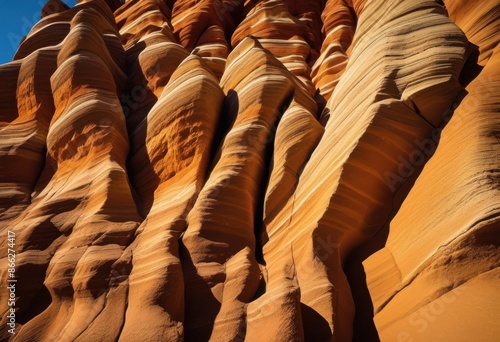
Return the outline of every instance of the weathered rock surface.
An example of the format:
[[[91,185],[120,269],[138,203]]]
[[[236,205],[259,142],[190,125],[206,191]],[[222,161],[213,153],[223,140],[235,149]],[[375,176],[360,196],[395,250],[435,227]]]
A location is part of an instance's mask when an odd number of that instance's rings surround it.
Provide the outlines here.
[[[42,11],[42,17],[21,43],[13,61],[0,66],[0,341],[391,341],[470,340],[495,341],[500,333],[500,238],[500,6],[497,1],[269,0],[129,0],[81,0],[71,9],[58,0],[49,0]],[[9,324],[9,248],[15,250],[15,335]]]

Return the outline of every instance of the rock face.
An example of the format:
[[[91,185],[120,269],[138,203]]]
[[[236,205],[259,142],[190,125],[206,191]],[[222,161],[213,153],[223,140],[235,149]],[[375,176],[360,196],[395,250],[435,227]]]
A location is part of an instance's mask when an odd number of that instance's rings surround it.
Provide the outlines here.
[[[128,1],[80,0],[73,9],[56,0],[47,2],[41,19],[24,38],[12,62],[0,66],[0,291],[0,341],[393,341],[468,340],[495,341],[500,333],[500,55],[500,6],[498,1],[270,0],[136,0]],[[10,324],[10,297],[15,299],[15,326]],[[15,297],[6,287],[15,278]]]

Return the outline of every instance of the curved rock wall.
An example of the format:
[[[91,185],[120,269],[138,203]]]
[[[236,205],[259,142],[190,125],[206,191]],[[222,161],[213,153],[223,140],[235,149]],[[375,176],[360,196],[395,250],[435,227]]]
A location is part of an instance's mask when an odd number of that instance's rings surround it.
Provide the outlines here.
[[[9,288],[0,286],[0,341],[364,341],[495,340],[499,332],[500,145],[499,10],[498,1],[268,0],[135,0],[127,1],[81,0],[71,9],[56,0],[48,1],[41,19],[23,40],[12,62],[0,66],[0,280],[7,285],[9,232],[15,234],[16,318],[15,334],[9,333]]]

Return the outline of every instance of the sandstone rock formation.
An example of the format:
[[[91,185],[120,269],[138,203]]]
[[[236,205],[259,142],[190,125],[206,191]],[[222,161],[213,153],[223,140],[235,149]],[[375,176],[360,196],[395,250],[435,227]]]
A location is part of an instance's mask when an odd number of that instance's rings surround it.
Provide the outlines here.
[[[495,341],[500,333],[500,134],[500,5],[498,1],[370,0],[163,0],[81,0],[71,9],[57,0],[48,0],[41,18],[21,43],[13,61],[0,66],[0,325],[0,341],[449,341],[462,340]],[[15,277],[15,328],[10,327],[9,283],[12,271]],[[7,254],[15,235],[15,266]]]

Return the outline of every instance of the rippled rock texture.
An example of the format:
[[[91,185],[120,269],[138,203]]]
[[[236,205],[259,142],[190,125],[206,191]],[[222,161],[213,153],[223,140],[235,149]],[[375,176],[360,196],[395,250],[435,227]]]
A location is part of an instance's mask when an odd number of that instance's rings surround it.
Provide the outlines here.
[[[81,0],[71,9],[58,0],[50,0],[42,11],[42,18],[23,40],[12,62],[0,66],[0,255],[1,341],[400,341],[496,341],[500,333],[500,113],[500,4],[495,0],[392,0],[137,0],[127,1]],[[9,333],[8,244],[8,231],[15,235],[16,317],[15,334]]]

